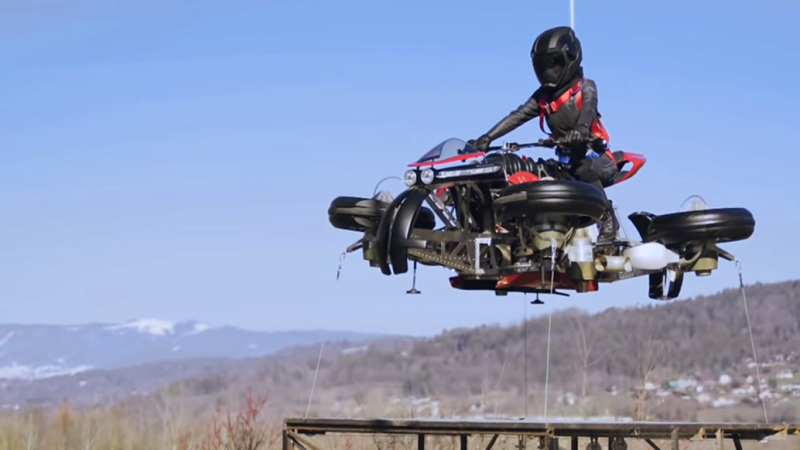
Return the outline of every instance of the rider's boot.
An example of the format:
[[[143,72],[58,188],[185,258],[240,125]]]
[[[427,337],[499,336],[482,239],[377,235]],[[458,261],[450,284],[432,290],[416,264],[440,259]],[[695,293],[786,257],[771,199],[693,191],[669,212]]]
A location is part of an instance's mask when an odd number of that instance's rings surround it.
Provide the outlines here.
[[[598,243],[607,243],[612,242],[617,239],[617,234],[620,226],[613,208],[612,202],[609,199],[607,208],[601,219],[599,228]]]

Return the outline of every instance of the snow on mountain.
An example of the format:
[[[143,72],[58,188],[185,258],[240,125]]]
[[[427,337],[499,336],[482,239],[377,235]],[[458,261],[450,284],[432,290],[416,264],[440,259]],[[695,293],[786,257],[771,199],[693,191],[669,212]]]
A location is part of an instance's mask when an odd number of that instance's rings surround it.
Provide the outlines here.
[[[379,335],[332,331],[295,331],[273,332],[251,331],[228,326],[215,327],[196,321],[176,322],[152,318],[132,320],[118,324],[93,324],[62,326],[0,324],[0,379],[36,379],[75,373],[92,369],[110,369],[161,361],[195,358],[218,357],[238,358],[264,356],[292,346],[311,344],[325,340],[357,340],[374,338]]]
[[[146,333],[154,335],[173,334],[177,323],[158,319],[141,319],[139,320],[134,320],[124,323],[116,325],[104,327],[105,330],[112,330],[132,329],[142,333]]]

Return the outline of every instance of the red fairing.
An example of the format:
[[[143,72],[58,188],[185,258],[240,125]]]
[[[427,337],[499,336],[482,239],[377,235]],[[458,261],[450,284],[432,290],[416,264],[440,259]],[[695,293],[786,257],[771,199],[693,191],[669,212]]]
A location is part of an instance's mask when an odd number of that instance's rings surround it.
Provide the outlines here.
[[[575,285],[564,273],[556,272],[553,276],[553,285],[549,287],[551,274],[549,272],[545,273],[546,284],[543,286],[541,274],[528,272],[526,273],[511,274],[503,276],[497,281],[495,288],[499,290],[510,289],[508,290],[517,289],[523,290],[528,289],[547,288],[571,290],[575,290]],[[594,292],[598,291],[598,285],[596,280],[590,280],[588,292]]]
[[[624,161],[630,162],[632,166],[625,174],[625,175],[618,180],[617,184],[622,182],[630,178],[636,174],[642,167],[646,162],[646,157],[643,155],[635,153],[623,152],[624,158],[623,156]]]
[[[457,162],[463,162],[472,159],[481,157],[485,155],[485,152],[477,152],[464,155],[459,155],[445,159],[435,161],[417,162],[409,164],[408,167],[429,167],[442,164]]]
[[[508,183],[515,185],[524,183],[540,181],[539,177],[529,172],[525,171],[521,171],[515,173],[508,177]]]

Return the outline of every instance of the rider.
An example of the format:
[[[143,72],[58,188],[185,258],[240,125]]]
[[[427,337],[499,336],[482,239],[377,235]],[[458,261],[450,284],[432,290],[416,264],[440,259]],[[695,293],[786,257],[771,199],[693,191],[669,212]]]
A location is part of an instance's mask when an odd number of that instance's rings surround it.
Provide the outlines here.
[[[479,138],[467,142],[479,151],[485,151],[491,142],[503,136],[537,116],[540,118],[540,127],[544,133],[544,120],[551,130],[550,137],[559,140],[566,148],[566,153],[558,152],[560,161],[566,164],[569,171],[576,179],[593,184],[604,191],[602,183],[618,171],[614,158],[606,146],[609,137],[600,120],[596,85],[594,81],[583,76],[581,44],[570,27],[562,26],[546,30],[537,37],[531,49],[532,66],[541,86],[526,101]],[[609,199],[607,209],[601,220],[598,242],[614,241],[620,228]]]

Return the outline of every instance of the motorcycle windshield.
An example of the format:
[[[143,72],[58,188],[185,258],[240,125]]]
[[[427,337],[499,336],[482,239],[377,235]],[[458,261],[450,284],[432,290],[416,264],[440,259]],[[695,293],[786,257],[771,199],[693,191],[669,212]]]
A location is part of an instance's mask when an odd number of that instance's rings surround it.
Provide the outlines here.
[[[411,165],[427,165],[432,163],[455,162],[465,159],[481,155],[482,153],[470,146],[463,140],[455,138],[450,138],[434,147],[426,153],[414,163]]]

